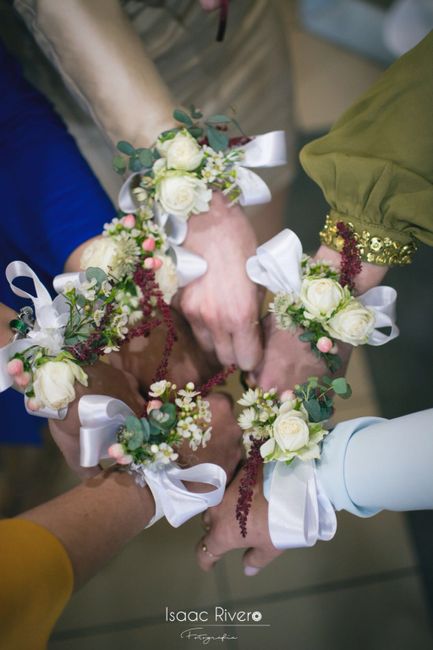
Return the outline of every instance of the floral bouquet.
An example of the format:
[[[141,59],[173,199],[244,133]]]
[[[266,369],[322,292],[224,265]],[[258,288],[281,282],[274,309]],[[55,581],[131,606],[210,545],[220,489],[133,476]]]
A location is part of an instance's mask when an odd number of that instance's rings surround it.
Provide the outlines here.
[[[109,447],[108,453],[119,465],[130,465],[132,471],[138,471],[142,466],[158,468],[178,459],[177,448],[186,440],[194,452],[201,446],[205,447],[211,436],[211,414],[208,402],[202,398],[200,391],[196,390],[194,384],[190,382],[182,389],[177,389],[176,385],[165,379],[150,385],[149,395],[152,399],[147,403],[146,416],[141,418],[126,416],[124,424],[116,431],[117,442]]]
[[[320,457],[320,443],[329,431],[325,425],[334,412],[332,392],[346,400],[353,392],[345,379],[324,377],[320,380],[316,377],[311,377],[306,383],[295,386],[294,390],[287,390],[279,398],[274,389],[264,392],[262,388],[248,389],[239,401],[244,408],[240,414],[238,421],[240,426],[244,431],[244,445],[247,452],[247,459],[244,469],[244,475],[241,482],[236,512],[242,535],[246,536],[246,524],[255,485],[261,464],[274,461],[283,462],[288,465],[296,459],[303,461],[310,461]]]

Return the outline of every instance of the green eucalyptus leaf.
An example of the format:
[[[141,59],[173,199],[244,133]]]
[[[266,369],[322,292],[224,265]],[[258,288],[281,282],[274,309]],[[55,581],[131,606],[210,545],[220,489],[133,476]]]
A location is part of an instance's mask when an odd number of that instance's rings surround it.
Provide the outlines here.
[[[311,399],[304,402],[304,406],[308,414],[311,421],[315,422],[319,422],[323,419],[322,416],[322,409],[320,403],[315,399]]]
[[[143,167],[151,167],[153,163],[153,159],[152,150],[143,148],[138,151],[138,156],[139,160]]]
[[[222,132],[218,130],[211,126],[207,126],[207,137],[211,148],[218,152],[218,151],[222,151],[226,149],[228,145],[228,137]]]
[[[141,418],[141,423],[143,431],[143,438],[144,442],[148,442],[150,435],[150,426],[149,421],[145,418]]]
[[[117,149],[122,153],[130,156],[134,154],[135,150],[135,148],[129,142],[125,141],[119,141],[117,144]]]
[[[138,157],[134,155],[134,156],[130,158],[129,165],[129,170],[133,172],[137,172],[141,171],[142,167],[142,165]]]
[[[142,432],[143,428],[142,421],[138,418],[134,416],[127,416],[125,419],[125,425],[126,429],[130,432],[138,432],[136,431]]]
[[[116,173],[123,174],[126,170],[127,166],[127,162],[126,161],[122,156],[118,155],[117,155],[113,157],[112,163],[113,169]]]
[[[190,127],[188,130],[192,137],[196,138],[197,139],[203,136],[203,129],[199,127]]]
[[[98,286],[100,286],[107,278],[107,274],[101,269],[97,267],[89,267],[86,271],[85,273],[87,281],[91,282],[94,278],[95,279]]]
[[[314,332],[308,330],[299,335],[299,340],[303,341],[304,342],[312,342],[316,340],[316,336],[314,333]]]
[[[173,116],[176,121],[186,125],[189,127],[193,126],[193,123],[189,115],[183,111],[179,109],[175,109],[173,112]]]
[[[343,376],[338,378],[334,379],[331,384],[332,388],[337,395],[341,396],[346,394],[348,390],[348,385],[346,380]]]
[[[227,124],[232,122],[232,119],[225,115],[221,114],[215,114],[206,119],[206,124],[216,125],[219,124]]]

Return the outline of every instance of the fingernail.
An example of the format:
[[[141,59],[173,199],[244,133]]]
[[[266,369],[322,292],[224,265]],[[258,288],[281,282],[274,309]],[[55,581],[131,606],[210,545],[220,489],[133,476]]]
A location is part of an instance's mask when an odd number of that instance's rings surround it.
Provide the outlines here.
[[[244,569],[244,574],[249,577],[257,575],[260,571],[260,568],[249,566],[245,566]]]

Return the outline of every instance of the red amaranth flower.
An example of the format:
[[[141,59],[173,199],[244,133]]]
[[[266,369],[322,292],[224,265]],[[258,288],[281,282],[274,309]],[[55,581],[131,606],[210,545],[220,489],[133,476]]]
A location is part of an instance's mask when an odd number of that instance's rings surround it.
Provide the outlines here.
[[[228,367],[218,372],[206,382],[198,389],[203,396],[206,396],[210,392],[212,388],[218,385],[223,384],[229,375],[236,371],[237,367],[234,363]]]
[[[355,236],[351,228],[343,222],[338,222],[336,225],[338,235],[343,238],[344,242],[341,254],[340,277],[340,283],[343,287],[346,286],[353,292],[355,278],[360,272],[362,268],[361,260]]]
[[[261,439],[259,440],[251,438],[252,446],[248,457],[245,464],[242,469],[243,475],[240,482],[238,500],[236,506],[236,518],[239,524],[242,536],[246,538],[247,532],[247,521],[249,512],[251,508],[254,488],[257,482],[259,471],[263,461],[260,452],[260,448],[265,440]]]

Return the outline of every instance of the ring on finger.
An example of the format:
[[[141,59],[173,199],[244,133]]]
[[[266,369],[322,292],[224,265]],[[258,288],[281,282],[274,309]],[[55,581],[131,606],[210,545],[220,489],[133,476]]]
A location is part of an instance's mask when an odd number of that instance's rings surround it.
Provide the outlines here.
[[[204,539],[202,539],[201,544],[201,550],[210,557],[214,559],[217,559],[221,556],[212,553],[212,552],[209,551],[207,545],[204,541]]]

